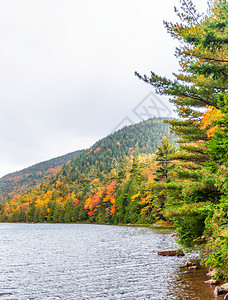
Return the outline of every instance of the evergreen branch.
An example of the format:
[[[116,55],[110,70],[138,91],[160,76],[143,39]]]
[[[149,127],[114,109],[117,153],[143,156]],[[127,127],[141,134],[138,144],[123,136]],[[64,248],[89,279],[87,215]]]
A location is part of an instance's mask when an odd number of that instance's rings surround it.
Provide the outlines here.
[[[196,12],[195,6],[193,5],[192,1],[187,1],[189,2],[188,4],[186,0],[182,0],[184,4],[185,4],[187,8],[189,13],[191,14],[193,19],[195,20],[197,24],[199,24],[198,20],[199,16],[198,14],[198,18],[193,14],[192,9]],[[190,6],[189,8],[189,4],[190,2]]]
[[[204,59],[210,61],[221,62],[228,63],[228,60],[223,59],[219,59],[207,57],[201,56],[196,54],[192,54],[192,56],[202,59]]]
[[[150,78],[145,75],[143,76],[136,72],[135,71],[135,75],[140,79],[149,84],[150,84],[155,87],[156,91],[157,92],[161,94],[172,96],[180,96],[193,99],[203,103],[205,105],[209,105],[218,108],[216,104],[209,101],[205,100],[196,93],[193,94],[188,86],[181,85],[176,81],[172,82],[172,81],[164,77],[160,77],[155,74],[155,73],[151,72],[151,78]],[[186,90],[187,88],[189,91],[188,93]]]

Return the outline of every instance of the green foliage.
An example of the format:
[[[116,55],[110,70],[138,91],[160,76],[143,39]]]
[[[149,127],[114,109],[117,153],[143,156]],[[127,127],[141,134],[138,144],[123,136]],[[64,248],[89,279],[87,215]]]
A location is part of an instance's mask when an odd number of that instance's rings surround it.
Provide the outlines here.
[[[88,179],[91,180],[97,177],[103,172],[107,173],[126,156],[135,155],[142,153],[154,153],[161,142],[162,138],[166,135],[173,141],[175,140],[175,136],[170,133],[169,126],[168,124],[164,124],[164,118],[155,118],[137,124],[128,126],[110,135],[94,144],[89,150],[87,150],[69,163],[70,164],[65,165],[59,174],[74,180],[77,179],[80,174],[84,174],[88,175]]]
[[[158,181],[163,180],[167,180],[168,178],[168,174],[169,170],[174,166],[169,163],[173,160],[172,159],[173,155],[175,154],[177,150],[175,146],[174,145],[170,143],[170,139],[167,137],[165,137],[162,141],[160,146],[156,147],[159,149],[155,152],[156,156],[156,161],[158,162],[157,166],[156,179]]]
[[[202,244],[204,241],[203,235],[205,230],[205,221],[207,217],[211,214],[213,208],[210,203],[199,203],[197,204],[183,204],[180,206],[170,208],[165,211],[165,215],[168,219],[173,221],[178,233],[179,239],[180,244],[187,248],[193,248],[197,246]]]
[[[206,230],[208,238],[205,249],[205,262],[207,266],[211,266],[215,268],[217,272],[216,277],[221,276],[228,279],[228,272],[227,268],[228,262],[228,197],[224,196],[221,200],[220,204],[216,205],[213,209],[213,213],[206,219]]]
[[[175,79],[171,80],[151,72],[151,76],[136,74],[143,81],[152,85],[159,94],[172,96],[171,101],[176,105],[180,120],[170,120],[172,132],[179,136],[179,143],[183,144],[175,156],[176,164],[170,175],[170,182],[164,185],[166,192],[165,209],[164,216],[175,223],[179,236],[179,242],[188,249],[204,244],[206,250],[205,255],[207,265],[215,267],[219,275],[228,278],[227,243],[227,217],[228,209],[227,205],[228,189],[228,93],[228,37],[228,2],[224,0],[213,1],[206,15],[199,14],[191,0],[181,0],[181,10],[175,10],[181,21],[176,24],[165,22],[166,29],[171,36],[181,42],[176,51],[176,56],[179,60],[180,69],[178,74],[174,74]]]

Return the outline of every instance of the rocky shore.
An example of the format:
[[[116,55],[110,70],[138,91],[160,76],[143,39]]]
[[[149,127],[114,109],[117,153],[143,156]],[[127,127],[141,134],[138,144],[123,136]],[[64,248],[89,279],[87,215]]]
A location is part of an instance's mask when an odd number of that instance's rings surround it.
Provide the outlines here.
[[[224,284],[222,280],[214,279],[214,278],[216,274],[215,270],[209,268],[208,273],[205,275],[212,278],[205,281],[204,282],[204,283],[209,285],[210,287],[215,286],[214,290],[213,292],[216,297],[220,295],[219,300],[224,294],[224,300],[228,300],[228,282]],[[178,249],[163,249],[165,250],[160,250],[158,251],[158,255],[165,256],[183,256],[185,255],[183,251]],[[186,261],[183,267],[188,269],[189,270],[193,270],[202,269],[199,264],[195,263],[191,261]],[[211,290],[210,293],[212,292]]]

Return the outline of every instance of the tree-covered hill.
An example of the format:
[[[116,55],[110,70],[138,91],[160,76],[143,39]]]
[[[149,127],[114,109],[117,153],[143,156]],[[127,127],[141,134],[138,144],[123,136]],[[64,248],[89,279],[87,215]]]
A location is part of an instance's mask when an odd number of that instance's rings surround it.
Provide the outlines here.
[[[37,185],[38,184],[48,180],[52,175],[59,171],[61,167],[69,161],[73,159],[84,151],[79,149],[79,151],[75,151],[62,156],[57,157],[43,162],[38,163],[34,165],[19,171],[8,174],[1,178],[0,179],[0,202],[3,202],[8,196],[12,196],[18,193],[22,193],[24,191]]]
[[[83,174],[96,173],[96,175],[100,173],[108,173],[111,169],[114,166],[118,163],[125,157],[133,154],[136,155],[142,153],[154,153],[164,136],[168,136],[173,142],[176,136],[170,133],[169,125],[165,123],[163,118],[153,118],[133,125],[127,126],[120,130],[104,138],[96,143],[89,149],[84,152],[62,168],[59,174],[69,178],[73,176],[76,180],[78,173]]]
[[[131,202],[131,198],[141,185],[142,191],[150,189],[149,185],[154,173],[156,164],[155,161],[156,154],[154,154],[159,147],[166,152],[170,148],[169,143],[164,143],[164,136],[166,141],[173,141],[177,138],[170,131],[169,124],[165,123],[163,118],[155,118],[143,122],[126,127],[110,135],[94,144],[91,148],[86,150],[75,158],[65,164],[61,169],[46,180],[34,187],[31,186],[27,191],[23,190],[23,193],[16,193],[7,199],[4,204],[0,204],[0,221],[15,222],[42,222],[46,221],[51,222],[66,222],[89,221],[118,223],[135,222],[149,222],[156,220],[151,216],[150,209],[146,214],[145,203],[138,205],[136,201],[132,207]],[[120,194],[118,200],[115,200],[114,194],[117,188]],[[161,172],[163,172],[163,163],[167,164],[167,159],[161,163]],[[143,213],[141,217],[140,213],[141,208]],[[145,212],[147,217],[143,216]]]
[[[9,197],[13,197],[18,194],[22,194],[29,189],[31,189],[41,183],[46,182],[50,179],[53,182],[63,178],[69,182],[73,182],[79,178],[86,177],[88,175],[94,177],[101,173],[107,173],[119,162],[127,155],[143,153],[154,153],[164,136],[169,136],[172,141],[176,137],[170,133],[169,125],[163,122],[164,118],[154,118],[143,122],[125,127],[122,129],[106,137],[95,143],[92,147],[87,150],[76,151],[35,165],[14,173],[8,174],[0,179],[0,201],[3,202]],[[53,177],[54,173],[57,175]]]

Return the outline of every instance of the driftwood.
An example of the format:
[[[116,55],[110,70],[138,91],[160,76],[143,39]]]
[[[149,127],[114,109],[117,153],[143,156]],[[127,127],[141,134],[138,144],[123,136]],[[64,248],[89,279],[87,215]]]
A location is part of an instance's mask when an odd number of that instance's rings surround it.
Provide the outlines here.
[[[183,251],[182,250],[172,249],[164,249],[166,250],[162,250],[158,251],[158,255],[167,256],[183,256],[185,255]]]

